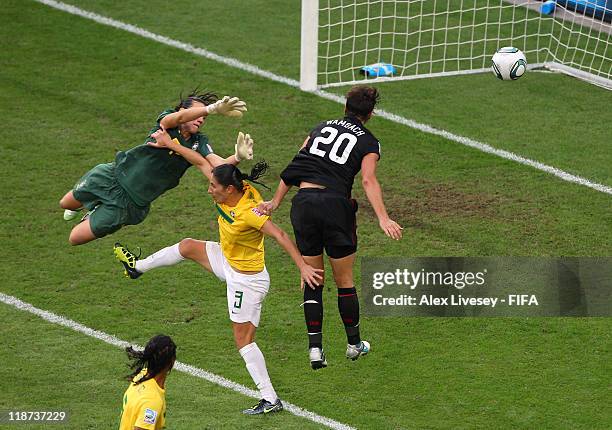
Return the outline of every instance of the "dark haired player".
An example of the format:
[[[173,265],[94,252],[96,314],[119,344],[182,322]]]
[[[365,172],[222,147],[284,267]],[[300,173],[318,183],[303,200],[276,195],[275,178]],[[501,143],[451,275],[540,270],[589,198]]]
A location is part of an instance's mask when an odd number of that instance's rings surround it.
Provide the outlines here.
[[[130,366],[134,371],[126,378],[131,382],[123,397],[123,406],[119,430],[155,430],[164,428],[166,407],[165,394],[165,385],[166,377],[173,367],[176,359],[176,346],[169,336],[157,335],[150,339],[143,351],[138,351],[130,347],[126,348],[127,355],[131,361]]]
[[[373,110],[379,98],[377,89],[365,86],[357,86],[348,91],[344,117],[323,122],[312,130],[299,152],[281,174],[281,180],[272,201],[261,204],[259,208],[264,214],[269,214],[278,207],[291,186],[297,186],[301,188],[292,200],[291,219],[298,247],[306,262],[315,268],[324,269],[323,249],[329,257],[338,291],[338,308],[345,327],[348,342],[346,357],[355,360],[370,351],[369,343],[361,340],[359,326],[359,303],[353,281],[353,268],[357,246],[356,225],[357,202],[350,198],[355,175],[361,170],[364,190],[378,218],[380,227],[388,237],[398,240],[402,237],[402,228],[388,216],[382,197],[382,191],[376,176],[376,164],[380,157],[380,143],[364,125],[371,118]],[[322,349],[323,285],[306,284],[304,291],[304,311],[309,340],[310,361],[313,369],[326,367],[327,363]]]
[[[124,152],[118,152],[114,162],[97,165],[83,176],[71,190],[60,200],[60,206],[65,209],[64,219],[71,220],[77,217],[81,209],[85,208],[88,212],[72,230],[68,241],[73,245],[80,245],[115,232],[125,225],[135,225],[141,223],[148,214],[151,203],[163,193],[177,186],[184,173],[192,165],[174,151],[152,147],[146,144],[152,139],[148,137],[143,144]],[[208,115],[217,114],[232,117],[240,117],[246,110],[246,104],[237,98],[226,96],[220,101],[214,93],[197,94],[197,90],[180,101],[176,108],[163,111],[159,116],[149,135],[162,127],[165,131],[182,146],[193,149],[213,167],[225,163],[236,164],[244,158],[252,158],[252,141],[240,133],[236,147],[236,154],[224,159],[214,154],[206,135],[200,134],[199,130]]]

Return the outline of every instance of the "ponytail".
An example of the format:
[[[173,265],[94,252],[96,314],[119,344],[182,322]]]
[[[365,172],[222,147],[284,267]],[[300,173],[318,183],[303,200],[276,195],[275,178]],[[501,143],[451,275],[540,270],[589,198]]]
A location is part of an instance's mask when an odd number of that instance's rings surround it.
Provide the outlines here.
[[[260,185],[269,190],[270,188],[257,180],[266,174],[270,166],[263,160],[256,163],[249,174],[242,173],[236,166],[229,164],[225,164],[218,166],[213,169],[213,175],[218,182],[225,187],[231,185],[241,192],[243,191],[243,181],[245,180]]]

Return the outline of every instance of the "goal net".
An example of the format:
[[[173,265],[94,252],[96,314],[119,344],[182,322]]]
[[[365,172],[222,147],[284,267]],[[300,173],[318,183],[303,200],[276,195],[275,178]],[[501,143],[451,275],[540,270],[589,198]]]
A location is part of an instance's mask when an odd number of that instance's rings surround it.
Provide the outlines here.
[[[553,15],[545,15],[539,12],[542,2],[537,1],[465,0],[302,0],[302,40],[301,85],[303,89],[310,90],[374,80],[407,79],[485,72],[490,71],[491,57],[499,47],[513,46],[522,50],[526,55],[530,68],[544,67],[572,75],[612,90],[612,27],[609,21],[612,12],[598,1],[595,9],[581,9],[572,11],[558,4]],[[377,63],[393,65],[393,76],[373,77],[363,73],[362,68]]]

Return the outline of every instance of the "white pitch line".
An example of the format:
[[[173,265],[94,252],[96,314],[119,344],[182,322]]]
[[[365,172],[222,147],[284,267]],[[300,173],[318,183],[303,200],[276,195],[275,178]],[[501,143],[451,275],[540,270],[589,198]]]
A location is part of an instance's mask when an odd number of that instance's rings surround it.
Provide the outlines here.
[[[198,47],[163,36],[156,34],[142,28],[116,20],[60,2],[53,0],[33,0],[35,1],[60,10],[92,20],[98,23],[120,29],[157,42],[245,71],[249,73],[294,87],[299,89],[299,81],[278,75],[255,66],[230,57],[226,57]],[[425,133],[436,135],[463,145],[546,172],[563,180],[585,186],[600,192],[612,195],[612,187],[597,183],[582,177],[574,175],[554,167],[521,156],[506,150],[498,149],[484,143],[421,123],[383,110],[376,110],[377,116],[384,118],[393,122],[407,126]],[[325,99],[344,104],[345,98],[322,90],[312,92]]]
[[[72,320],[45,310],[40,309],[13,296],[7,295],[0,292],[0,301],[17,309],[31,313],[51,323],[63,326],[78,332],[97,339],[114,346],[122,348],[132,346],[142,349],[142,347],[125,341],[101,331],[93,329]],[[177,361],[174,369],[198,378],[202,379],[252,398],[259,399],[260,397],[258,392],[223,377],[188,364]],[[292,414],[325,426],[335,430],[355,430],[357,429],[348,425],[317,414],[287,402],[283,402],[284,408]]]

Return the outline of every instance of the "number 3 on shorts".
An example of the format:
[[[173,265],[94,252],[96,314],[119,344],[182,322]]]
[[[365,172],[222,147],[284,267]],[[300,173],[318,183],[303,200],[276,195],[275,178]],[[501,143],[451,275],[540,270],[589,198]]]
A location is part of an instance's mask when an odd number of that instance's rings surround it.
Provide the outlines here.
[[[242,304],[243,296],[243,291],[236,291],[235,294],[234,308],[236,309],[240,309]]]

